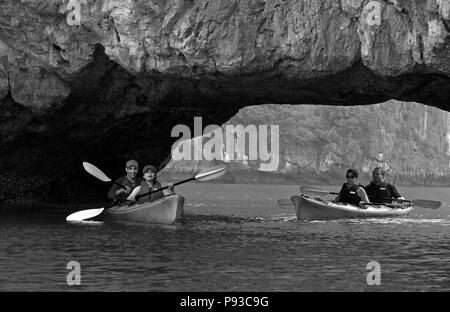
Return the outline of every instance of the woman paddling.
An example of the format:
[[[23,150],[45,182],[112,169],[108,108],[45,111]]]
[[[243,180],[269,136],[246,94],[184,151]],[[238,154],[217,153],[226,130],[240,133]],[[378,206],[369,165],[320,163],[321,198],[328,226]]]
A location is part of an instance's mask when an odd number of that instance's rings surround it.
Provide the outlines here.
[[[364,203],[369,203],[369,200],[363,186],[357,183],[358,173],[356,169],[347,169],[346,176],[347,182],[343,184],[341,189],[335,200],[338,202],[342,202],[365,208]]]
[[[157,181],[157,171],[155,167],[151,165],[146,165],[143,169],[143,175],[144,181],[141,182],[141,185],[135,188],[127,199],[133,201],[137,200],[139,202],[143,202],[154,201],[163,197],[164,197],[163,191],[159,191],[148,195],[150,191],[154,191],[162,188],[161,183]],[[174,194],[173,185],[169,184],[169,190],[166,195]],[[142,197],[144,194],[148,194]]]

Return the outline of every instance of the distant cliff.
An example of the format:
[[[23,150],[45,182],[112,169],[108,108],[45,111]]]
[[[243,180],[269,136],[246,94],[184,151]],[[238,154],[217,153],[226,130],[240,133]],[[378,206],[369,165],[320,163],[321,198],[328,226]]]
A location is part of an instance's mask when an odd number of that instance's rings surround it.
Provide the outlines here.
[[[450,184],[450,113],[420,104],[390,101],[385,103],[368,106],[338,107],[305,105],[263,105],[244,108],[226,124],[235,125],[279,125],[280,133],[280,162],[277,170],[271,173],[258,171],[261,162],[255,161],[231,161],[229,182],[265,182],[275,181],[294,182],[298,180],[313,180],[320,183],[337,183],[343,180],[345,170],[350,167],[358,169],[362,174],[362,179],[369,179],[372,168],[376,166],[385,167],[389,179],[399,184],[432,186]],[[166,168],[167,172],[184,171],[191,171],[206,164],[192,161],[171,161]]]

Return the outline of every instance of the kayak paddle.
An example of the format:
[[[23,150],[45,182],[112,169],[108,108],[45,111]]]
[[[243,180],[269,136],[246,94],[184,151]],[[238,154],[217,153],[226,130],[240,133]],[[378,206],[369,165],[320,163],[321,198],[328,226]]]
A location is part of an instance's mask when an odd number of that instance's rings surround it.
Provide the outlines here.
[[[104,208],[92,209],[84,210],[73,213],[66,217],[66,221],[73,222],[77,222],[94,217],[98,215],[103,212],[103,210],[111,207],[115,204],[112,205]]]
[[[410,202],[417,206],[425,208],[434,209],[436,209],[440,207],[442,203],[440,201],[436,201],[423,199],[419,199],[407,200],[403,199],[383,198],[378,198],[381,199],[388,200],[392,200],[404,202]],[[326,191],[305,186],[301,186],[300,189],[301,193],[324,194],[338,195],[340,193],[334,192]],[[370,197],[368,198],[372,198],[374,197]],[[367,203],[370,204],[372,203]]]
[[[340,193],[336,192],[333,192],[322,190],[316,188],[305,186],[300,186],[300,192],[303,193],[307,193],[323,195],[324,194],[338,195]]]
[[[397,201],[401,201],[410,202],[417,206],[424,208],[435,209],[437,209],[443,204],[439,201],[428,200],[422,199],[404,200],[402,200],[394,199]]]
[[[87,162],[83,162],[83,166],[86,171],[100,180],[104,182],[111,182],[119,186],[124,189],[126,189],[124,186],[119,183],[115,181],[112,181],[105,173],[95,166]]]
[[[201,171],[196,175],[192,177],[173,184],[173,186],[175,186],[195,180],[202,181],[207,181],[219,177],[225,173],[226,166],[216,166],[211,168],[205,169]],[[136,196],[136,198],[135,199],[152,194],[153,193],[164,190],[169,188],[169,186],[165,186],[157,190],[152,191]]]
[[[225,173],[226,166],[215,166],[217,167],[208,168],[201,171],[193,177],[183,180],[172,185],[174,186],[189,182],[194,180],[203,181],[207,181],[219,177]],[[116,203],[114,203],[104,208],[92,209],[84,210],[73,213],[66,217],[66,220],[73,222],[82,221],[99,215],[106,209],[116,206]],[[144,196],[167,189],[170,186],[165,186],[165,187],[142,194],[136,197],[136,199],[140,197]],[[127,202],[123,203],[126,204]]]
[[[410,202],[419,207],[433,209],[437,209],[441,206],[442,202],[430,200],[420,199],[406,200],[398,199],[393,199],[391,200],[405,202]],[[364,203],[364,205],[388,205],[392,203],[390,203]]]
[[[401,199],[381,198],[379,199],[389,200],[393,200],[403,202],[410,202],[417,206],[424,208],[435,209],[437,209],[443,204],[439,201],[430,200],[422,199],[415,199],[411,200]],[[369,195],[369,198],[373,198],[375,197],[370,197]]]
[[[282,208],[293,208],[294,205],[291,199],[278,199],[277,202],[281,209]]]
[[[416,205],[424,208],[437,209],[440,207],[441,207],[442,203],[439,201],[426,200],[420,199],[412,200],[412,202]]]

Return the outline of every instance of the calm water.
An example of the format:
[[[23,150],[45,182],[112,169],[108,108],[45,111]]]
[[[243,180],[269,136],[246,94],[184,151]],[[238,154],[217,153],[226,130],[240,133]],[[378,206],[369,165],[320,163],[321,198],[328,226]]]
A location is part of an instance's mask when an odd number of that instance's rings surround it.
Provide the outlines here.
[[[298,223],[292,210],[280,209],[275,202],[280,198],[288,198],[299,189],[293,186],[196,184],[192,183],[178,187],[177,192],[186,197],[185,216],[183,221],[172,226],[90,222],[71,224],[64,222],[67,212],[39,214],[0,214],[0,291],[262,291],[450,291],[450,207],[450,191],[444,188],[398,188],[406,198],[422,198],[439,200],[447,204],[437,210],[418,208],[405,218],[356,220]],[[81,286],[68,286],[66,282],[67,263],[72,260],[81,263]],[[381,286],[367,286],[367,262],[375,260],[381,264]]]

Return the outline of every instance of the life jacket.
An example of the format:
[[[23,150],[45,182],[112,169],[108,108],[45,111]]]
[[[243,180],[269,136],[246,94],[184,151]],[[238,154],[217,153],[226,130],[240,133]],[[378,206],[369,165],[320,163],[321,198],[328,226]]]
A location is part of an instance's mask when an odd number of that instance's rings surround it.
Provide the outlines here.
[[[154,201],[163,197],[164,196],[162,191],[161,191],[140,197],[139,196],[150,192],[151,191],[157,190],[161,188],[161,184],[159,182],[155,182],[151,189],[150,188],[146,182],[145,180],[141,182],[140,189],[137,195],[136,196],[138,202],[141,202]]]
[[[374,184],[376,183],[371,182],[370,184],[365,187],[367,195],[368,195],[369,199],[371,202],[380,203],[390,203],[393,201],[389,198],[394,198],[393,196],[393,192],[391,190],[391,185],[385,182],[383,182],[379,185]]]
[[[355,185],[349,186],[349,184],[348,183],[344,183],[339,194],[339,201],[357,206],[358,206],[359,202],[363,199],[358,195],[357,190],[360,187],[364,187],[361,185]]]

